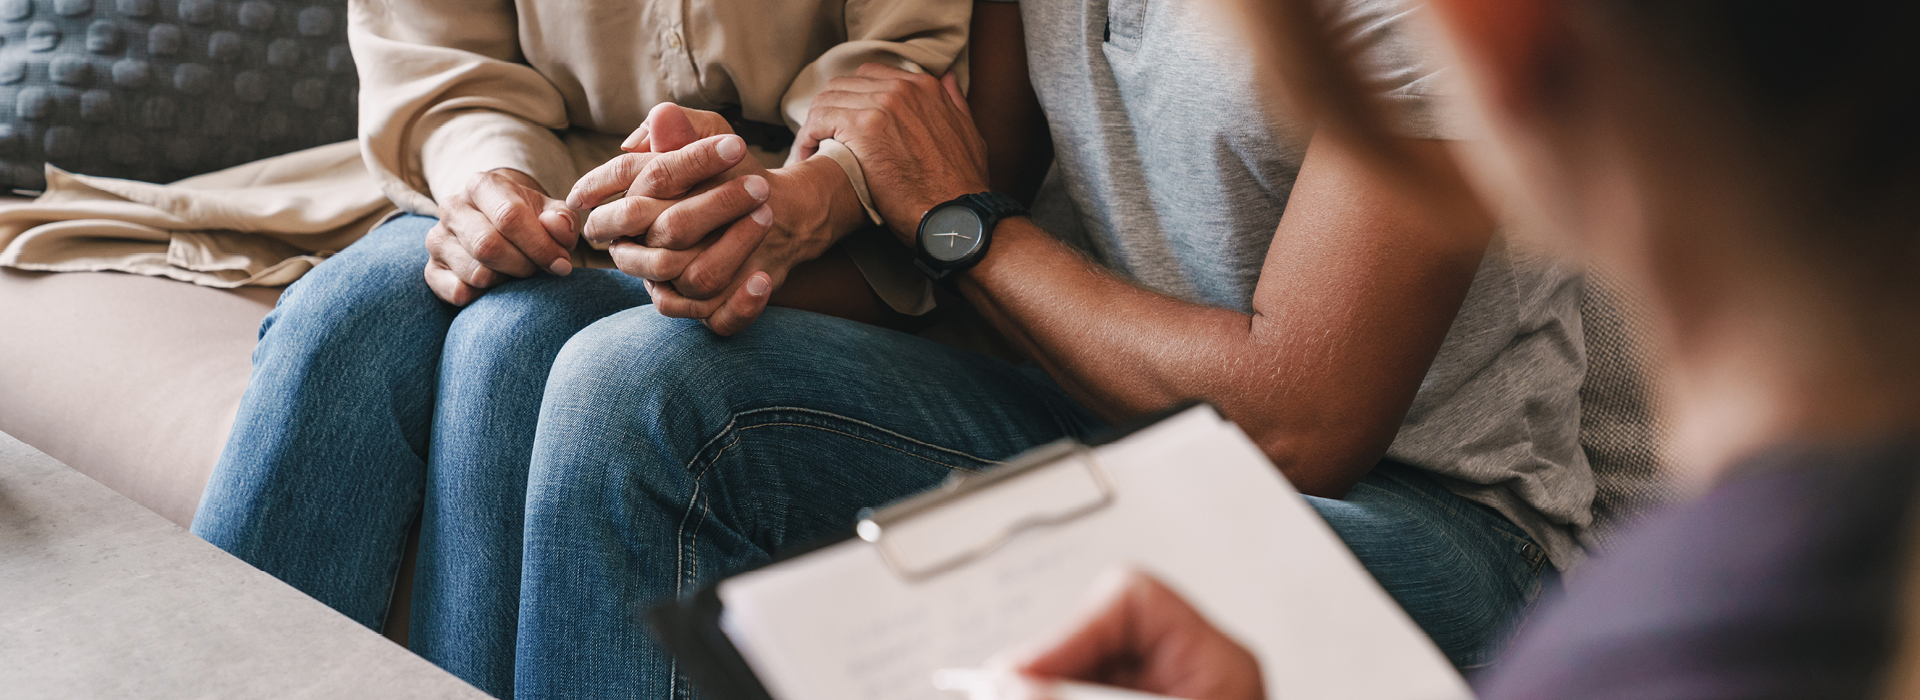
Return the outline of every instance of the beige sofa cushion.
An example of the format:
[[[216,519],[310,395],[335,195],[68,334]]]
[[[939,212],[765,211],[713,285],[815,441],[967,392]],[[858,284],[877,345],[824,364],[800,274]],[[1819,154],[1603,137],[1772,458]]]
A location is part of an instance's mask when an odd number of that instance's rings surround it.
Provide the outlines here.
[[[259,322],[278,297],[279,288],[211,289],[163,279],[113,273],[34,274],[0,270],[0,428],[183,526],[188,525],[224,442],[248,378]],[[1645,308],[1606,273],[1590,273],[1582,312],[1590,365],[1581,393],[1583,412],[1582,441],[1598,479],[1594,536],[1603,545],[1614,531],[1652,507],[1680,496],[1662,452],[1671,432],[1658,412],[1659,358],[1652,356],[1644,325]]]
[[[258,326],[279,295],[280,288],[210,289],[170,280],[115,273],[27,273],[5,270],[0,275],[0,428],[179,524],[188,526],[229,429],[248,379]]]

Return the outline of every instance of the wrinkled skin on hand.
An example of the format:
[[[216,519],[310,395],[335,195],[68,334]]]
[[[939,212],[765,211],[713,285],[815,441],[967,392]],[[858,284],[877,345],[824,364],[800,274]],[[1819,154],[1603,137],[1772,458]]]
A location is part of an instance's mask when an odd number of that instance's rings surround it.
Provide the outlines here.
[[[824,158],[770,171],[745,154],[745,145],[718,114],[663,103],[622,146],[627,152],[582,177],[567,200],[577,208],[591,207],[584,234],[589,241],[610,245],[609,250],[620,270],[646,280],[656,308],[666,316],[699,319],[722,336],[741,331],[757,318],[793,266],[822,255],[852,224],[837,223],[831,206],[835,184],[851,195],[844,173]]]

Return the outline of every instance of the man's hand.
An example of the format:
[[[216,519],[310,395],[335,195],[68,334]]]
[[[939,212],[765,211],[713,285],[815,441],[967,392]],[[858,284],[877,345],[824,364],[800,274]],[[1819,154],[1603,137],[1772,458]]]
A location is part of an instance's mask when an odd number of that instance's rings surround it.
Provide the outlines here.
[[[1113,686],[1191,700],[1264,700],[1264,686],[1257,660],[1247,650],[1213,626],[1177,594],[1152,577],[1133,569],[1114,572],[1100,585],[1093,610],[1062,637],[1038,649],[994,664],[1035,680],[1069,680]],[[1045,683],[1035,683],[1017,694],[1045,700]]]
[[[853,77],[834,78],[814,101],[795,148],[814,149],[821,139],[834,138],[852,150],[861,163],[875,206],[897,237],[911,245],[921,217],[934,206],[963,195],[987,190],[986,150],[953,73],[939,79],[874,63],[861,66]]]
[[[652,282],[671,282],[682,295],[707,300],[730,286],[745,261],[765,237],[773,217],[766,203],[771,193],[767,177],[752,173],[742,140],[733,134],[706,137],[659,153],[627,153],[584,175],[569,197],[569,203],[591,208],[583,233],[590,242],[607,246],[619,270]]]
[[[621,270],[647,281],[655,306],[665,316],[699,319],[722,336],[738,332],[755,320],[794,265],[817,257],[859,223],[863,212],[844,173],[828,159],[814,159],[770,171],[751,158],[737,157],[731,144],[745,145],[734,136],[714,136],[730,129],[719,115],[663,103],[623,145],[628,152],[582,178],[568,202],[587,207],[625,191],[628,197],[599,208],[588,219],[585,235],[592,241],[613,241],[609,251]],[[719,165],[731,163],[723,172],[713,173]]]
[[[529,175],[512,169],[498,169],[474,174],[464,190],[440,202],[440,220],[427,234],[428,263],[423,274],[436,296],[449,303],[463,307],[491,287],[510,277],[524,278],[543,270],[563,276],[572,272],[568,254],[575,242],[575,214],[563,203],[549,197]]]

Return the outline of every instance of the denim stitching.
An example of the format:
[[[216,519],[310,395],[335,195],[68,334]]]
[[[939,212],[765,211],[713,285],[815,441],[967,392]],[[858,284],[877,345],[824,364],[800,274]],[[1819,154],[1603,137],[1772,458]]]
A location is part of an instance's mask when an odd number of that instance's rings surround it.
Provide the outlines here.
[[[698,533],[697,522],[703,522],[711,513],[711,505],[704,492],[704,479],[724,456],[726,452],[737,446],[744,431],[752,428],[784,426],[813,429],[845,436],[947,468],[973,473],[979,469],[950,464],[851,433],[822,426],[785,422],[742,426],[739,419],[757,414],[785,411],[814,415],[858,425],[922,447],[990,465],[1001,464],[999,460],[991,460],[937,445],[865,422],[834,413],[798,407],[775,406],[734,413],[727,424],[703,445],[682,469],[691,474],[699,464],[699,472],[693,477],[693,489],[676,537],[677,545],[675,595],[684,595],[690,567],[693,576],[697,577],[697,553],[690,557],[690,551],[697,549]],[[703,466],[699,455],[731,436],[730,441],[719,447]],[[697,506],[701,508],[700,518],[696,521],[693,514]],[[689,523],[694,525],[690,534]]]
[[[991,460],[916,439],[869,423],[833,413],[797,407],[767,407],[735,413],[726,425],[704,444],[683,469],[690,474],[699,468],[693,479],[693,490],[677,533],[677,545],[675,595],[683,595],[689,573],[698,578],[697,556],[688,556],[698,546],[698,522],[703,522],[711,512],[711,505],[704,492],[704,479],[724,456],[726,452],[737,446],[744,431],[752,428],[784,426],[819,430],[858,440],[953,470],[975,473],[980,469],[950,464],[844,431],[802,423],[783,422],[741,426],[740,419],[751,415],[782,411],[791,411],[838,420],[868,428],[919,446],[991,465],[1001,464],[996,460]],[[699,454],[728,439],[702,466]],[[700,519],[694,520],[695,507],[701,507]],[[694,525],[689,533],[689,524]]]
[[[734,414],[735,421],[743,417],[764,413],[782,411],[790,411],[815,415],[842,421],[868,428],[929,449],[947,453],[967,459],[990,464],[1000,464],[1000,461],[985,458],[927,442],[869,423],[834,413],[798,407],[773,406],[741,412]]]
[[[1382,477],[1403,485],[1409,493],[1382,490],[1384,495],[1404,500],[1413,494],[1455,517],[1463,517],[1470,514],[1479,519],[1493,521],[1492,534],[1520,545],[1513,551],[1523,561],[1524,571],[1515,571],[1513,566],[1501,565],[1497,568],[1520,592],[1528,607],[1527,616],[1532,614],[1532,602],[1541,586],[1539,573],[1542,557],[1537,546],[1530,537],[1502,515],[1477,506],[1474,502],[1463,498],[1443,499],[1431,492],[1429,488],[1445,488],[1431,482],[1416,481],[1400,474],[1382,473]],[[1478,669],[1493,665],[1497,658],[1486,658],[1478,663],[1469,663],[1461,667],[1463,671]],[[1464,550],[1447,538],[1455,553],[1464,556]]]
[[[704,477],[718,466],[725,453],[739,444],[739,434],[737,429],[734,433],[734,439],[721,448],[694,479],[694,490],[689,506],[689,516],[695,504],[703,506],[700,519],[693,522],[692,530],[686,534],[683,550],[691,571],[690,581],[698,581],[697,543],[699,523],[704,522],[711,511],[710,500],[706,495],[704,489]]]
[[[683,516],[676,539],[678,546],[676,565],[677,573],[675,584],[675,596],[683,595],[688,573],[689,550],[697,544],[697,524],[692,535],[688,535],[688,523],[692,518],[695,506],[702,502],[704,477],[719,461],[726,451],[738,444],[738,434],[734,427],[735,423],[731,420],[727,427],[715,439],[729,435],[733,435],[733,440],[722,446],[700,470],[693,480],[693,489],[686,512]],[[692,473],[694,465],[699,461],[698,456],[685,467],[686,472]],[[708,445],[712,444],[715,440],[709,440]],[[693,573],[697,576],[697,568]]]
[[[739,427],[738,432],[759,428],[770,427],[797,427],[822,431],[837,434],[901,453],[905,455],[951,469],[974,473],[978,473],[979,469],[949,464],[903,450],[897,447],[849,433],[821,426],[817,426],[800,423],[766,423]]]

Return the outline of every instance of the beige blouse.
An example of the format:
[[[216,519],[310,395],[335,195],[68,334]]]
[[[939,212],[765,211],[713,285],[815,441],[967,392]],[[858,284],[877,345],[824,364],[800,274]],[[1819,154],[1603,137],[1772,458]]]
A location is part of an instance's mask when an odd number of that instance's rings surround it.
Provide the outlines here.
[[[954,66],[966,45],[970,0],[519,0],[354,0],[350,7],[350,42],[361,72],[360,133],[366,161],[390,198],[406,210],[433,214],[435,200],[462,188],[473,173],[507,166],[528,173],[554,196],[562,196],[580,174],[618,154],[617,144],[643,121],[651,107],[666,100],[710,111],[737,104],[744,119],[798,128],[824,83],[872,61],[939,74]],[[864,202],[869,202],[857,163],[842,146],[821,148],[846,170]]]
[[[502,167],[520,168],[561,197],[579,175],[618,154],[617,144],[662,100],[710,110],[737,104],[744,119],[796,127],[825,82],[871,61],[934,72],[963,69],[970,0],[520,0],[351,0],[349,37],[362,80],[360,144],[342,143],[267,159],[163,186],[66,174],[49,166],[49,190],[32,202],[0,203],[0,267],[46,271],[114,270],[179,279],[207,286],[284,285],[366,232],[397,205],[412,212],[436,214],[435,199],[462,187],[472,173]],[[922,313],[933,306],[930,286],[886,236],[855,236],[843,244],[883,299],[899,312]],[[828,141],[819,154],[837,160],[872,213],[857,161],[844,147]]]

